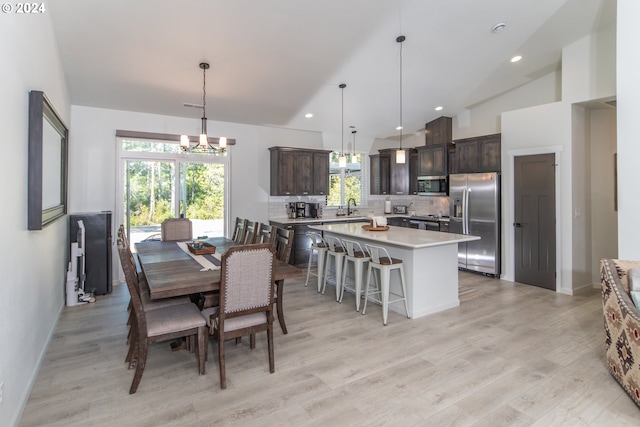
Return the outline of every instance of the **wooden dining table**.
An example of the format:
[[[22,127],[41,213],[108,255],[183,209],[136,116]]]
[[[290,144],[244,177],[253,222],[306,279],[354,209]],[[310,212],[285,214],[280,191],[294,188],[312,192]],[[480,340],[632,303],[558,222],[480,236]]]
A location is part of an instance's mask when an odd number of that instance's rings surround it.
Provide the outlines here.
[[[210,270],[202,271],[202,266],[173,241],[143,241],[134,244],[142,270],[146,278],[152,300],[216,291],[220,290],[220,276],[221,270]],[[275,274],[278,318],[283,320],[283,295],[284,279],[302,277],[303,270],[276,259]],[[215,237],[203,240],[216,247],[216,252],[223,253],[233,246],[238,245],[235,241],[222,237]],[[282,331],[286,334],[286,326]]]

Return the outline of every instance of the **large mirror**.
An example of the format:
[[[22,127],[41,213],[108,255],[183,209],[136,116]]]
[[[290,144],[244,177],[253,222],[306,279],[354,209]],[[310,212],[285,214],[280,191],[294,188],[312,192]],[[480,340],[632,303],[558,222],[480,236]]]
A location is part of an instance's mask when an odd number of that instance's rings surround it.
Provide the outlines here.
[[[28,230],[39,230],[67,213],[67,170],[68,130],[42,91],[31,91],[29,97],[29,129],[28,182]]]

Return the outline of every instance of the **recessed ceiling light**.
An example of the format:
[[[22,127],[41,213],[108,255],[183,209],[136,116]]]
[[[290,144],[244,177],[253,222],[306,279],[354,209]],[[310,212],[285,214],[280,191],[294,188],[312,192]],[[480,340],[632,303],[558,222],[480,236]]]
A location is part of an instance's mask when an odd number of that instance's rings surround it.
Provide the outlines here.
[[[303,116],[306,118],[312,118],[313,116],[313,114],[311,113],[307,113]]]
[[[523,58],[519,55],[515,55],[517,56],[512,57],[510,61],[510,62],[514,63],[519,61]]]
[[[397,125],[396,130],[401,130],[404,128],[402,126],[398,126]]]
[[[443,110],[443,107],[441,106],[437,106],[436,108],[435,106],[435,111],[439,111]]]
[[[495,24],[491,29],[492,33],[497,33],[501,32],[505,29],[507,24],[503,22],[502,22]]]

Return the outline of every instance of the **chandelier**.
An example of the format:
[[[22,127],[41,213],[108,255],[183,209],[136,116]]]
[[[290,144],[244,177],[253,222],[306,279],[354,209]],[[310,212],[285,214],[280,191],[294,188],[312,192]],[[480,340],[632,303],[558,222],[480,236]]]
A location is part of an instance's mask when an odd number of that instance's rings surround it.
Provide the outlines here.
[[[201,62],[198,67],[203,70],[203,87],[202,108],[201,131],[197,145],[192,145],[187,135],[181,135],[180,140],[180,146],[183,151],[190,151],[202,153],[207,152],[224,152],[227,145],[227,137],[209,138],[207,132],[206,101],[206,70],[210,68],[209,62]]]

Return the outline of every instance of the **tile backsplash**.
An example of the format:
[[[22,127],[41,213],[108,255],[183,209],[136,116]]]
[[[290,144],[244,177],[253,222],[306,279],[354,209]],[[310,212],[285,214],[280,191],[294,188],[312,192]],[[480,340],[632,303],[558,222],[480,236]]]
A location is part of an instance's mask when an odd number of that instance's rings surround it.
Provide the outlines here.
[[[361,216],[368,213],[381,214],[384,212],[384,205],[386,200],[390,200],[392,205],[410,205],[409,210],[415,210],[417,215],[440,214],[445,216],[449,215],[449,197],[420,196],[396,196],[368,195],[367,205],[357,207]],[[284,197],[279,197],[271,196],[269,199],[269,218],[279,218],[286,217],[287,212],[284,206],[290,202],[310,202],[325,203],[325,197],[319,196],[304,196],[298,197],[294,196]],[[329,215],[333,216],[335,208],[323,208],[324,217]]]

